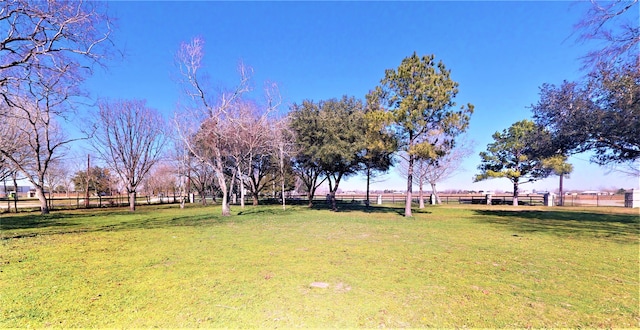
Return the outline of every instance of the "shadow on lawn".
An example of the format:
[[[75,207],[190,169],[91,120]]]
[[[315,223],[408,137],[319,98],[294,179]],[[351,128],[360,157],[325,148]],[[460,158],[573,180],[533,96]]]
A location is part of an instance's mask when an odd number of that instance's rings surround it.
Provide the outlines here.
[[[337,212],[352,212],[375,213],[390,213],[399,215],[404,216],[404,205],[398,206],[399,207],[389,206],[371,205],[367,207],[365,204],[359,203],[339,202],[337,205]],[[330,210],[331,206],[326,203],[317,203],[313,205],[312,209],[317,210]],[[413,213],[431,213],[425,209],[419,210],[413,209]]]
[[[139,229],[146,229],[183,226],[200,226],[223,223],[225,218],[208,214],[189,214],[182,216],[154,216],[154,212],[139,210],[134,213],[122,210],[118,211],[111,210],[107,211],[96,209],[90,213],[86,211],[67,213],[54,213],[47,215],[42,215],[34,213],[0,217],[0,239],[31,237],[42,235],[91,232],[102,232]]]
[[[164,214],[153,208],[146,209],[142,206],[137,208],[136,212],[132,213],[125,209],[98,209],[80,210],[42,215],[38,213],[26,213],[7,216],[0,216],[0,239],[31,237],[42,235],[93,232],[101,232],[186,226],[203,226],[248,220],[263,216],[284,214],[282,208],[271,206],[245,209],[238,212],[237,216],[225,217],[219,215],[217,208],[209,212],[199,214],[187,213],[183,215],[177,214]],[[338,203],[338,212],[384,213],[398,215],[404,215],[404,207],[373,205],[369,207],[356,203]],[[311,210],[327,210],[331,208],[324,203],[316,203]],[[413,210],[417,214],[432,213],[424,210]]]
[[[475,213],[481,216],[477,220],[483,222],[496,224],[509,227],[513,231],[520,233],[545,232],[567,237],[574,236],[602,238],[628,243],[637,243],[640,230],[640,219],[637,215],[597,213],[593,212],[567,211],[548,211],[526,210],[513,211],[503,210],[476,210]]]
[[[25,215],[21,215],[9,217],[0,217],[0,231],[2,232],[20,229],[56,227],[65,227],[72,226],[67,220],[74,217],[73,215],[62,214],[58,215],[51,215],[45,216],[33,214],[29,214]]]

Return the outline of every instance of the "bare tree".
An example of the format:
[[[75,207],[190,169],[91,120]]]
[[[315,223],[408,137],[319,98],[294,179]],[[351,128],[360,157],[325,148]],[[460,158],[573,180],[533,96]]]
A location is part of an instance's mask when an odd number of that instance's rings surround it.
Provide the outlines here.
[[[64,165],[64,160],[60,159],[57,159],[51,163],[47,172],[45,173],[44,178],[45,185],[48,189],[48,196],[49,208],[52,209],[53,207],[53,200],[52,202],[53,195],[56,191],[57,187],[63,184],[67,176],[68,178],[68,169]]]
[[[419,158],[413,160],[413,168],[412,183],[418,185],[418,192],[419,208],[422,209],[425,207],[424,198],[424,186],[427,182],[425,170],[424,169],[428,160]],[[399,153],[399,157],[400,161],[397,165],[396,170],[403,178],[407,178],[409,171],[409,156],[405,153]]]
[[[0,84],[5,101],[10,104],[13,94],[11,90],[44,79],[81,81],[91,70],[90,62],[98,63],[108,54],[109,48],[108,38],[111,32],[110,19],[100,11],[102,4],[91,1],[54,1],[5,0],[0,5],[0,72]]]
[[[135,211],[136,189],[143,179],[160,159],[162,149],[166,140],[164,133],[166,126],[162,117],[156,110],[146,106],[145,101],[136,100],[100,104],[96,124],[96,134],[91,143],[99,155],[118,175],[126,185],[126,189],[129,196],[129,206],[131,211]]]
[[[192,172],[194,165],[194,160],[185,147],[180,139],[172,139],[173,145],[169,154],[170,156],[170,160],[174,169],[176,178],[176,187],[179,191],[180,199],[180,207],[184,208],[186,200],[191,196],[191,187],[193,186],[192,177]]]
[[[215,200],[215,195],[214,188],[215,176],[213,170],[208,162],[201,161],[197,159],[191,158],[188,169],[188,179],[201,198],[202,205],[207,205],[207,196],[209,193],[214,194],[214,202]]]
[[[261,105],[254,102],[241,102],[237,111],[238,117],[233,134],[229,138],[235,138],[233,149],[241,156],[236,159],[242,187],[247,187],[252,195],[253,205],[258,205],[259,194],[274,178],[271,173],[275,171],[274,156],[276,149],[274,145],[274,122],[271,117],[281,101],[276,84],[267,84],[266,93],[267,101],[265,105]],[[242,202],[244,202],[244,194],[242,193]]]
[[[278,171],[280,182],[282,205],[284,211],[286,208],[285,190],[287,169],[291,169],[291,158],[294,150],[293,139],[293,135],[288,129],[289,126],[287,121],[287,117],[282,118],[282,119],[274,121],[272,126],[273,128],[273,145],[275,148],[273,155],[278,164]]]
[[[160,198],[163,196],[168,197],[170,193],[172,194],[175,202],[176,193],[179,188],[178,177],[179,173],[177,168],[169,162],[164,162],[159,164],[153,169],[148,174],[143,181],[146,192],[150,195],[155,195]]]
[[[242,96],[251,90],[249,85],[251,69],[240,63],[239,68],[240,81],[233,89],[217,93],[212,92],[211,88],[207,86],[205,77],[200,73],[204,56],[204,41],[200,38],[195,38],[188,43],[183,43],[176,57],[180,70],[184,92],[188,99],[189,105],[183,107],[184,113],[175,116],[175,123],[180,137],[192,155],[212,168],[215,175],[218,186],[222,192],[222,214],[226,216],[230,215],[229,197],[237,179],[242,184],[247,172],[242,168],[250,168],[250,156],[256,146],[253,141],[257,132],[248,133],[253,119],[246,117],[246,102],[242,101]],[[260,121],[270,112],[274,104],[271,100],[270,88],[267,97],[267,104],[262,113],[255,117]],[[246,140],[239,143],[242,136],[251,141],[248,146]],[[259,144],[264,143],[261,139]]]
[[[49,210],[44,192],[45,177],[51,162],[58,158],[64,147],[73,141],[62,133],[58,122],[67,119],[73,110],[74,99],[83,94],[79,84],[90,74],[93,63],[99,63],[109,54],[108,38],[110,34],[109,17],[99,12],[100,3],[94,2],[72,1],[56,1],[52,0],[36,2],[25,0],[8,0],[0,4],[0,115],[3,125],[0,134],[0,153],[33,184],[37,192],[43,214],[48,214]]]
[[[196,37],[187,43],[182,43],[176,57],[182,79],[182,84],[190,105],[185,107],[182,115],[175,114],[175,122],[178,134],[191,154],[202,162],[206,163],[212,168],[219,186],[222,192],[222,215],[230,216],[229,189],[232,184],[228,182],[226,173],[227,167],[228,150],[227,127],[232,119],[231,106],[245,93],[249,90],[249,70],[241,64],[240,69],[241,78],[236,88],[228,92],[223,92],[218,95],[212,95],[205,85],[200,73],[204,56],[204,40]]]
[[[439,182],[445,181],[450,178],[458,172],[464,159],[473,153],[473,142],[469,142],[463,135],[460,139],[454,146],[437,143],[441,140],[438,133],[434,133],[427,138],[434,145],[436,145],[441,154],[436,158],[420,158],[414,159],[413,179],[413,183],[419,186],[419,207],[424,209],[424,187],[427,183],[430,184],[432,193],[436,203],[441,205],[441,201],[436,187]],[[408,171],[408,157],[404,154],[400,154],[400,162],[397,168],[400,174],[406,178]]]
[[[7,188],[7,180],[11,178],[15,175],[15,170],[8,161],[7,162],[0,152],[0,179],[3,184],[3,191],[6,198],[7,196],[7,211],[10,212],[11,210],[9,195]]]
[[[436,159],[420,160],[425,163],[420,168],[423,173],[426,180],[431,186],[431,190],[437,204],[442,204],[436,186],[440,182],[445,181],[455,175],[460,169],[460,167],[464,159],[471,155],[473,152],[472,144],[463,139],[463,141],[459,142],[454,148],[444,148],[444,155]]]
[[[41,103],[28,101],[24,98],[20,100],[14,99],[11,107],[5,103],[0,105],[3,109],[1,112],[4,123],[0,128],[0,152],[14,169],[22,173],[35,188],[37,196],[40,202],[41,214],[49,214],[49,206],[45,195],[46,175],[52,163],[62,156],[67,145],[74,140],[66,137],[55,119],[55,113],[46,100]]]

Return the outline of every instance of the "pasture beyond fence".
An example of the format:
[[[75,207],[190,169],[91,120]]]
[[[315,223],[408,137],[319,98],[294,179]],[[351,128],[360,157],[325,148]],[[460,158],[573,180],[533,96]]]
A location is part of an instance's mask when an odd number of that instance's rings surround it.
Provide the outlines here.
[[[625,207],[625,196],[621,194],[613,195],[565,195],[562,202],[559,196],[555,196],[554,205],[562,205],[568,207]],[[441,194],[439,196],[442,204],[487,204],[487,194]],[[16,200],[5,198],[0,198],[0,212],[5,212],[9,208],[14,211],[15,205],[22,210],[39,210],[39,201],[34,198],[20,198]],[[125,195],[113,196],[93,197],[89,198],[89,207],[93,208],[108,207],[122,207],[128,205],[128,197]],[[73,209],[86,207],[84,197],[73,196],[75,197],[55,197],[50,199],[50,206],[51,210],[60,209]],[[180,203],[181,199],[180,195],[150,196],[137,196],[136,205]],[[405,200],[405,194],[393,193],[378,194],[372,193],[369,202],[373,205],[380,203],[387,204],[403,204]],[[545,205],[544,194],[523,194],[519,196],[519,205],[541,206]],[[351,203],[364,204],[366,200],[366,194],[343,193],[336,196],[338,203]],[[506,194],[491,195],[491,205],[509,205],[513,203],[513,196]],[[293,204],[308,203],[308,195],[289,195],[286,203]],[[327,202],[327,195],[319,194],[314,197],[314,205]],[[265,197],[261,199],[259,203],[281,203],[279,198]],[[197,195],[193,197],[193,203],[202,203],[202,198]],[[431,204],[430,195],[425,193],[424,198],[425,204]],[[415,193],[412,201],[418,206],[419,196]],[[231,198],[232,205],[240,204],[239,199]],[[252,201],[250,196],[246,196],[245,202],[248,206]],[[207,197],[208,204],[217,202],[211,197]]]

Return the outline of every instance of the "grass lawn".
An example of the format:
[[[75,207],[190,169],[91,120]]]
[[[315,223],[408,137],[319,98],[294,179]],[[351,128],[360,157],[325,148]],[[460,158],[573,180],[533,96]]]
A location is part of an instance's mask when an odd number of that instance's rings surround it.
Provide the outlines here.
[[[293,206],[284,211],[275,206],[233,208],[234,216],[222,218],[218,207],[140,207],[134,214],[123,210],[79,210],[43,216],[32,214],[0,215],[1,242],[0,259],[0,327],[229,327],[234,328],[287,327],[639,327],[639,217],[637,209],[591,209],[479,206],[439,206],[416,211],[411,219],[402,218],[400,206],[376,207],[369,211],[356,207],[345,207],[338,212]]]

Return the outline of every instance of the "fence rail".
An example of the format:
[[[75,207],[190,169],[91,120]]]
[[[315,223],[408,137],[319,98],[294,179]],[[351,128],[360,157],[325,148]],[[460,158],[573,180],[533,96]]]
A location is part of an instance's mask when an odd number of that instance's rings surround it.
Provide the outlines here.
[[[562,201],[556,195],[555,204],[569,207],[592,206],[610,206],[625,207],[624,195],[565,195]],[[486,204],[486,194],[440,194],[440,199],[442,204]],[[36,198],[19,198],[15,200],[11,198],[0,198],[0,213],[8,210],[15,210],[16,204],[19,209],[26,210],[37,210],[41,206]],[[104,207],[122,207],[128,205],[128,196],[124,195],[114,196],[90,197],[89,202],[89,208]],[[70,209],[85,208],[85,197],[75,196],[73,197],[54,197],[49,200],[50,209]],[[181,196],[144,196],[137,196],[136,205],[180,203]],[[380,201],[385,204],[403,204],[405,200],[405,194],[370,194],[370,202],[373,206]],[[364,204],[366,200],[366,194],[339,194],[335,197],[339,203],[355,203]],[[539,194],[524,194],[519,197],[519,205],[544,205],[544,196]],[[504,204],[509,205],[513,203],[512,195],[500,194],[492,196],[492,205]],[[308,195],[289,195],[286,203],[308,203]],[[261,198],[260,203],[280,203],[280,198]],[[318,195],[313,198],[316,204],[326,202],[328,197],[324,195]],[[202,197],[195,195],[193,203],[202,203]],[[246,196],[245,201],[247,205],[252,204],[251,196]],[[419,204],[419,196],[414,195],[412,203]],[[429,195],[424,195],[425,204],[430,204]],[[209,196],[206,203],[215,203],[214,199]],[[232,204],[240,204],[239,200],[232,200]]]

